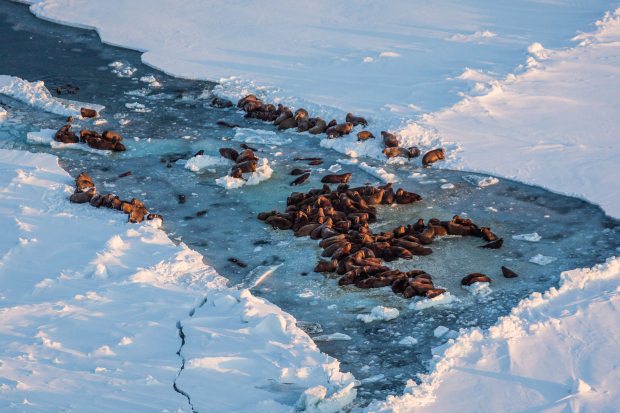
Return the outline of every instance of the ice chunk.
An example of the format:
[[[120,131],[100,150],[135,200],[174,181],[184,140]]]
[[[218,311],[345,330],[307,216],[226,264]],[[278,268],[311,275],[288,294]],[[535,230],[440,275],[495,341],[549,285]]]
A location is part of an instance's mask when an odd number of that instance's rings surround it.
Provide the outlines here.
[[[222,166],[229,165],[230,161],[226,159],[219,156],[203,155],[197,155],[187,160],[185,164],[185,168],[193,172],[200,172],[204,170],[211,172],[215,172],[214,166]]]
[[[546,265],[551,263],[557,260],[557,257],[545,256],[541,254],[538,254],[534,256],[528,261],[540,265]]]
[[[273,131],[247,128],[235,128],[235,135],[232,140],[248,143],[275,145],[281,145],[289,143],[293,141]]]
[[[399,341],[398,344],[406,346],[413,346],[417,344],[418,344],[418,340],[410,336],[406,336]]]
[[[432,298],[424,298],[420,300],[416,300],[409,305],[409,308],[413,310],[421,310],[437,306],[440,306],[452,304],[458,302],[459,300],[458,298],[450,294],[450,292],[446,292],[444,293]]]
[[[484,177],[477,175],[466,175],[462,177],[465,181],[475,186],[481,187],[481,188],[493,185],[499,183],[499,179],[490,176]]]
[[[230,176],[224,176],[215,180],[216,184],[227,189],[234,189],[239,188],[245,185],[255,185],[270,178],[273,173],[273,171],[269,164],[268,160],[265,158],[260,158],[256,172],[246,173],[243,174],[243,178],[234,178]]]
[[[315,336],[313,339],[315,341],[344,341],[351,340],[350,336],[343,333],[331,333],[333,334]]]
[[[434,331],[433,333],[435,337],[439,338],[445,335],[449,330],[449,328],[444,326],[438,326]]]
[[[400,315],[398,309],[381,306],[376,306],[371,310],[370,314],[359,314],[356,318],[366,323],[368,323],[379,320],[388,321],[396,318]]]
[[[533,232],[535,233],[525,234],[513,235],[512,238],[516,240],[519,240],[533,242],[537,242],[541,240],[542,238],[537,232]]]

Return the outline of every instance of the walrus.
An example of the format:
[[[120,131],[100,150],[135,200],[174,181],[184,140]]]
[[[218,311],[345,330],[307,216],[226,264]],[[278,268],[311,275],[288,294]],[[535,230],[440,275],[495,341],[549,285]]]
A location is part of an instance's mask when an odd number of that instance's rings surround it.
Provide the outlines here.
[[[273,122],[274,124],[279,126],[281,122],[282,122],[287,119],[292,118],[294,117],[293,113],[288,107],[284,107],[281,112],[278,116]]]
[[[495,240],[481,246],[481,248],[496,249],[498,249],[502,247],[503,243],[503,238],[498,238],[500,239]]]
[[[445,158],[445,153],[443,148],[438,148],[440,149],[434,149],[428,152],[423,156],[422,163],[424,166],[428,166],[440,160],[444,160]]]
[[[311,172],[310,170],[306,170],[298,168],[294,168],[290,173],[290,175],[296,176],[297,175],[303,175],[303,174]]]
[[[71,124],[67,124],[62,127],[56,132],[54,136],[54,140],[59,142],[66,143],[78,143],[79,139],[75,133],[71,129]]]
[[[69,199],[71,203],[86,203],[90,201],[93,197],[95,194],[90,191],[86,192],[76,192],[71,195]]]
[[[398,147],[385,147],[383,151],[384,155],[389,159],[389,158],[400,157],[404,157],[409,158],[409,153],[407,149]]]
[[[303,173],[305,174],[301,175],[290,183],[291,186],[294,186],[302,184],[306,182],[310,176],[310,173]]]
[[[231,148],[220,148],[219,151],[220,155],[225,158],[234,161],[238,160],[239,154],[235,149]]]
[[[297,127],[298,123],[295,116],[291,116],[283,120],[279,123],[277,125],[277,129],[280,130],[284,130],[291,129]]]
[[[322,183],[348,183],[352,175],[351,173],[344,173],[339,175],[335,174],[325,175],[321,180]]]
[[[230,128],[238,128],[241,127],[237,124],[230,123],[222,120],[220,120],[215,123],[218,125],[218,126]]]
[[[398,147],[399,143],[397,137],[393,134],[389,132],[385,131],[381,131],[381,136],[382,136],[385,147]]]
[[[258,161],[258,157],[256,157],[254,153],[255,152],[250,149],[245,149],[244,151],[239,154],[235,161],[235,162],[240,163],[247,161]]]
[[[80,112],[81,117],[86,118],[95,118],[97,115],[97,111],[93,109],[81,107]]]
[[[408,156],[409,159],[417,157],[422,153],[418,147],[414,146],[407,148]]]
[[[471,273],[466,276],[461,280],[461,284],[464,285],[468,286],[474,284],[472,283],[481,282],[485,282],[490,283],[491,279],[487,276],[483,274],[479,273]]]
[[[406,191],[401,188],[400,188],[396,191],[395,195],[395,199],[398,204],[408,204],[422,200],[421,196],[415,193]]]
[[[102,137],[101,136],[98,132],[89,130],[87,129],[82,129],[80,132],[80,142],[84,143],[86,142],[86,138],[96,138],[100,139]]]
[[[326,133],[329,139],[330,138],[336,138],[348,134],[352,131],[353,125],[353,124],[349,122],[341,124],[337,124],[333,126],[327,128]]]
[[[279,229],[283,230],[290,229],[293,225],[291,221],[283,217],[276,215],[272,215],[265,220],[265,222],[269,224],[275,229]]]
[[[235,165],[233,166],[233,170],[239,170],[243,173],[256,172],[257,166],[257,161],[255,160],[246,160],[248,161],[239,162]]]
[[[164,220],[162,215],[154,213],[149,213],[146,217],[147,221],[148,220],[160,219],[163,223],[163,219]]]
[[[357,133],[358,142],[359,141],[364,141],[369,139],[373,139],[376,137],[369,131],[364,130]]]
[[[237,107],[242,108],[245,104],[246,102],[251,101],[255,101],[259,99],[254,95],[253,94],[249,94],[239,100],[237,104]]]
[[[308,164],[314,166],[323,164],[324,161],[323,160],[319,158],[320,159],[314,159],[309,161]]]
[[[355,116],[351,113],[347,113],[346,118],[346,122],[351,123],[355,126],[360,125],[367,126],[368,122],[362,117]]]
[[[309,115],[306,109],[300,108],[301,109],[297,109],[294,114],[294,117],[297,122],[301,122],[303,120],[309,119],[308,118]]]
[[[446,290],[442,288],[435,288],[428,290],[425,294],[427,298],[431,299],[436,297],[446,292]]]
[[[263,103],[262,101],[257,99],[257,100],[246,101],[243,106],[242,108],[245,112],[250,113],[252,112],[261,110],[263,107]]]
[[[504,266],[502,266],[501,269],[502,273],[505,278],[515,278],[519,275],[510,269]]]
[[[324,133],[327,128],[327,124],[322,118],[318,117],[314,118],[313,117],[314,126],[311,127],[308,131],[309,133],[314,135]]]
[[[228,108],[233,106],[233,104],[230,100],[226,99],[216,96],[214,96],[211,101],[210,104],[211,107],[220,108]]]

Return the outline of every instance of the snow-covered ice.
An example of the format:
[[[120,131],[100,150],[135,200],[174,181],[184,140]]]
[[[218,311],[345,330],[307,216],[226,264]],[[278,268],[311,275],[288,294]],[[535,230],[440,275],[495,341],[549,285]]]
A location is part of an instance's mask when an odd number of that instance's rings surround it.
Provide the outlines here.
[[[369,314],[359,314],[356,318],[366,323],[370,323],[374,321],[387,321],[392,320],[398,317],[400,314],[399,309],[382,306],[374,306]]]
[[[311,404],[319,411],[336,411],[356,397],[351,374],[339,372],[337,361],[321,353],[309,337],[295,325],[295,319],[267,301],[253,296],[249,291],[226,287],[226,280],[204,263],[201,255],[180,244],[173,243],[159,227],[159,220],[138,224],[127,224],[125,215],[115,211],[68,203],[72,180],[51,155],[0,149],[0,225],[5,233],[0,239],[0,301],[0,354],[2,372],[0,398],[0,411],[19,411],[190,411],[187,400],[173,389],[173,382],[190,397],[196,411],[261,411],[290,412],[298,398],[301,404],[310,403],[304,390],[322,385],[323,391],[314,394]],[[179,373],[181,359],[176,353],[181,346],[177,327],[182,328],[185,344],[179,351],[187,366]]]
[[[13,76],[4,75],[0,74],[0,93],[20,101],[33,107],[41,109],[48,112],[60,115],[80,117],[80,109],[84,107],[96,110],[98,113],[106,107],[96,104],[78,102],[54,97],[45,86],[43,81],[32,82]]]
[[[259,183],[271,178],[273,171],[267,158],[260,158],[255,172],[244,173],[242,178],[235,178],[228,175],[215,179],[216,184],[227,189],[236,189],[246,185],[258,185]]]
[[[216,166],[230,166],[231,162],[228,160],[220,156],[204,155],[197,155],[185,161],[184,167],[189,170],[193,172],[201,172],[205,170],[214,174]]]
[[[533,233],[513,235],[512,238],[516,240],[526,241],[533,242],[537,242],[541,240],[543,238],[536,232]]]

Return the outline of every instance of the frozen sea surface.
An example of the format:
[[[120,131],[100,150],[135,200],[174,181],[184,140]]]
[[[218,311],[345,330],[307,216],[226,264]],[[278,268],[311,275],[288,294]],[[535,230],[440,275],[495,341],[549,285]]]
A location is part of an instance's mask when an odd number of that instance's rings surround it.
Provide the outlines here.
[[[257,285],[253,291],[292,313],[311,336],[351,337],[347,340],[316,341],[322,350],[340,359],[343,370],[350,371],[361,381],[358,405],[400,392],[408,379],[426,370],[434,348],[445,343],[459,328],[474,326],[489,327],[531,291],[542,291],[557,283],[560,271],[601,262],[613,253],[619,242],[618,222],[604,215],[601,209],[583,201],[504,179],[481,189],[463,178],[473,174],[419,167],[419,161],[403,165],[387,165],[367,159],[369,167],[383,167],[398,178],[399,186],[420,193],[425,201],[412,205],[380,209],[377,230],[432,217],[447,219],[458,213],[492,229],[506,240],[502,250],[479,249],[480,241],[466,238],[447,238],[435,241],[432,255],[391,264],[401,269],[422,268],[434,276],[435,283],[449,290],[453,299],[438,306],[415,305],[383,289],[369,290],[337,287],[337,280],[311,272],[321,252],[314,240],[294,238],[289,231],[275,231],[256,219],[257,212],[284,208],[287,195],[294,190],[305,190],[319,186],[320,178],[331,168],[353,173],[352,184],[377,183],[378,179],[343,155],[319,146],[319,138],[293,133],[276,133],[279,139],[252,143],[260,156],[268,158],[274,172],[272,178],[257,185],[228,191],[215,184],[215,179],[227,173],[228,165],[213,165],[214,172],[195,173],[185,168],[182,163],[200,149],[214,156],[220,146],[238,147],[239,133],[216,125],[218,119],[239,124],[248,130],[274,131],[272,126],[244,119],[236,110],[211,109],[207,103],[212,83],[174,79],[141,64],[138,53],[102,45],[94,32],[66,28],[35,20],[22,6],[0,2],[0,55],[14,57],[0,60],[0,72],[32,80],[44,80],[51,91],[70,83],[80,88],[77,94],[60,96],[107,106],[95,128],[119,130],[126,138],[128,152],[107,156],[77,151],[59,150],[27,143],[26,132],[63,126],[64,118],[36,111],[16,101],[0,96],[0,104],[9,112],[4,123],[0,123],[0,146],[55,153],[73,176],[87,169],[102,192],[114,192],[125,198],[137,197],[166,218],[165,229],[175,239],[201,252],[207,261],[234,284]],[[309,183],[297,188],[289,186],[291,168],[308,166],[293,159],[298,156],[321,156],[326,162],[314,168]],[[458,281],[468,272],[484,272],[494,279],[490,289],[463,290]],[[357,316],[370,313],[377,305],[399,310],[396,319],[364,323]],[[504,264],[522,275],[516,279],[503,279],[498,269]],[[514,235],[535,233],[542,238],[535,243],[513,239]],[[529,260],[538,255],[557,259],[543,266]],[[245,268],[230,261],[230,257],[244,262]],[[125,171],[133,172],[129,177],[117,178]],[[178,203],[179,195],[185,195],[186,203]]]

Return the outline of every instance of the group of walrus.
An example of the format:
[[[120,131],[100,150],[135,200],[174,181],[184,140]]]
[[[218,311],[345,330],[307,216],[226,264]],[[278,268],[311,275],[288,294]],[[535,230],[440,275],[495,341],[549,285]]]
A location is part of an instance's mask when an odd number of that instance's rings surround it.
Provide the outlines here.
[[[246,113],[245,117],[273,123],[280,130],[295,129],[299,132],[307,132],[313,135],[325,134],[329,139],[338,138],[350,134],[356,126],[368,127],[368,121],[364,118],[347,112],[345,122],[339,123],[335,118],[328,122],[320,117],[311,117],[306,109],[301,108],[294,111],[281,103],[276,106],[270,103],[265,103],[254,95],[250,94],[238,100],[237,106]],[[409,159],[417,157],[421,154],[420,149],[415,146],[404,148],[400,146],[398,139],[394,134],[386,131],[381,131],[384,147],[383,152],[387,158],[402,157]],[[422,158],[422,165],[427,166],[445,158],[445,151],[441,148],[428,151]],[[232,102],[215,96],[211,101],[212,106],[220,108],[233,107]],[[372,132],[365,129],[357,133],[358,142],[375,138]]]
[[[426,222],[421,218],[414,224],[398,226],[392,230],[374,234],[368,225],[377,221],[377,205],[409,204],[422,200],[420,195],[400,189],[394,190],[390,183],[380,186],[350,187],[346,184],[341,184],[333,191],[328,185],[305,192],[294,192],[287,199],[286,212],[271,211],[258,214],[258,218],[276,229],[294,231],[295,236],[307,236],[320,241],[319,246],[323,249],[322,256],[327,260],[320,260],[313,271],[323,273],[335,273],[340,276],[338,285],[354,285],[359,288],[378,288],[390,286],[393,292],[407,298],[418,296],[432,298],[444,293],[445,289],[435,287],[431,276],[422,270],[403,271],[392,269],[383,264],[400,259],[411,259],[415,256],[424,256],[433,253],[429,246],[436,237],[449,235],[472,236],[479,237],[487,241],[481,248],[499,249],[504,242],[487,227],[479,227],[470,220],[456,215],[448,222],[434,218]],[[473,272],[462,279],[462,285],[470,285],[476,282],[492,282],[489,276]],[[502,272],[506,278],[517,277],[516,273],[502,266]]]
[[[72,126],[73,118],[69,116],[68,122],[57,131],[54,136],[55,141],[63,143],[86,143],[89,147],[100,150],[108,150],[116,152],[121,152],[127,150],[122,142],[123,138],[119,133],[113,131],[107,130],[100,134],[94,130],[82,129],[78,135],[71,130]],[[81,108],[81,116],[84,118],[93,118],[97,116],[97,112],[93,109]]]
[[[81,172],[75,180],[75,191],[70,197],[70,201],[74,203],[88,203],[92,206],[97,208],[104,207],[112,209],[120,210],[128,215],[128,221],[132,223],[140,223],[145,219],[152,220],[157,218],[163,220],[162,216],[158,214],[149,213],[142,201],[134,198],[130,201],[123,201],[117,196],[111,193],[104,195],[98,194],[92,179],[86,172]]]
[[[221,156],[234,162],[234,164],[231,168],[229,175],[234,178],[243,179],[243,173],[247,173],[256,172],[259,159],[255,154],[255,150],[245,145],[244,150],[240,153],[233,148],[220,148],[219,152]]]

